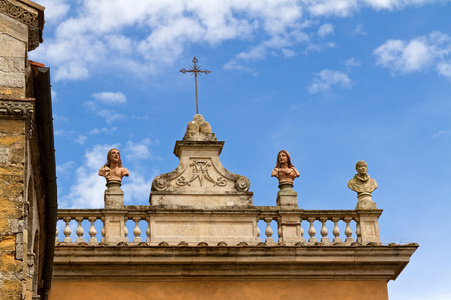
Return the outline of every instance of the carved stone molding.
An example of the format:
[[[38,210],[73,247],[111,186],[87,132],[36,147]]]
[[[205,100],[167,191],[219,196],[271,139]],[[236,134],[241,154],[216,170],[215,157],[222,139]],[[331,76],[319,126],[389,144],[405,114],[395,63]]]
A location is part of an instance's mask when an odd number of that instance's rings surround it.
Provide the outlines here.
[[[34,100],[12,100],[0,99],[0,116],[23,117],[28,118],[33,116],[34,110]]]
[[[42,41],[42,31],[44,23],[43,18],[43,10],[44,8],[39,5],[29,1],[25,2],[9,0],[0,0],[0,12],[28,26],[28,51],[36,49]],[[30,7],[33,3],[35,7]]]
[[[26,119],[26,134],[27,138],[31,138],[33,128],[34,110],[34,99],[26,100],[12,100],[0,99],[0,117],[16,118],[21,119]]]

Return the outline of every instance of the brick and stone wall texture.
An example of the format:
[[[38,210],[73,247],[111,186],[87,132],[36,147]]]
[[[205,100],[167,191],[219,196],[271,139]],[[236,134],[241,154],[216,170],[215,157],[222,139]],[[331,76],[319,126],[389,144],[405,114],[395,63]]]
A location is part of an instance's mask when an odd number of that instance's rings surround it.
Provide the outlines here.
[[[24,275],[26,273],[27,231],[24,227],[24,216],[25,202],[24,195],[25,149],[25,120],[9,119],[0,118],[0,299],[22,299],[25,294],[26,282]]]

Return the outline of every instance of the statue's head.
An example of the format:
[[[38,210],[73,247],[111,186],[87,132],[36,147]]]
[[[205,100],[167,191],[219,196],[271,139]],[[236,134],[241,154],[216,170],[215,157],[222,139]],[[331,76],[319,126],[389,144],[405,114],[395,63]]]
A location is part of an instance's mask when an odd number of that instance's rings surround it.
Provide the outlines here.
[[[107,156],[107,163],[104,165],[110,167],[112,161],[117,163],[119,168],[120,167],[122,168],[121,158],[120,157],[120,153],[118,149],[114,148],[113,148],[109,150]]]
[[[361,175],[362,175],[366,174],[368,169],[367,165],[365,161],[358,161],[356,164],[356,171]]]
[[[289,168],[294,167],[291,162],[291,158],[289,154],[286,150],[280,150],[277,156],[276,168],[281,168],[284,163],[287,162]]]

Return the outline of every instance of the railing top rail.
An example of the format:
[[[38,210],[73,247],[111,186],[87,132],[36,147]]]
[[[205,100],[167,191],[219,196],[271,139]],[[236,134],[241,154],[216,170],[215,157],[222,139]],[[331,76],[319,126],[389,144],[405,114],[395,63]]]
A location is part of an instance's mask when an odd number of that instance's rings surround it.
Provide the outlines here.
[[[257,217],[277,217],[288,214],[297,215],[302,218],[305,219],[309,217],[324,217],[331,218],[358,217],[363,214],[367,215],[369,214],[378,217],[382,214],[382,209],[370,210],[326,210],[282,209],[276,206],[256,206],[245,209],[204,210],[194,209],[165,209],[153,208],[150,206],[124,206],[124,209],[114,210],[114,212],[121,212],[130,217],[134,216],[139,217],[143,217],[154,214],[168,213],[177,214],[187,213],[188,212],[194,214],[222,214],[245,215],[254,215]],[[85,217],[102,217],[105,213],[113,211],[112,210],[100,209],[58,209],[58,219],[61,219],[65,217]]]

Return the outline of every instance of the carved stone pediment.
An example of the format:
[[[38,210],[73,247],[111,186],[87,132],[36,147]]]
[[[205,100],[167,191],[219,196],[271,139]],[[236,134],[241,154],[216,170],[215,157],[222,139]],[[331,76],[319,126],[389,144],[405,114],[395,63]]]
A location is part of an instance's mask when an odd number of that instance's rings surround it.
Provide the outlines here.
[[[216,193],[236,193],[249,191],[250,183],[246,177],[231,173],[223,167],[218,158],[206,157],[191,157],[185,160],[172,172],[160,175],[155,178],[152,185],[152,191],[163,191],[169,193],[191,193],[195,194]]]
[[[174,153],[180,160],[180,164],[174,171],[160,175],[154,178],[152,185],[150,199],[150,204],[154,206],[169,208],[222,209],[227,208],[242,208],[252,206],[252,197],[253,193],[249,192],[250,182],[246,177],[230,172],[221,164],[219,158],[224,142],[213,140],[207,140],[202,138],[190,139],[186,133],[184,140],[176,142]],[[211,131],[204,134],[210,136],[215,135]],[[189,131],[191,126],[190,124],[187,131]]]

